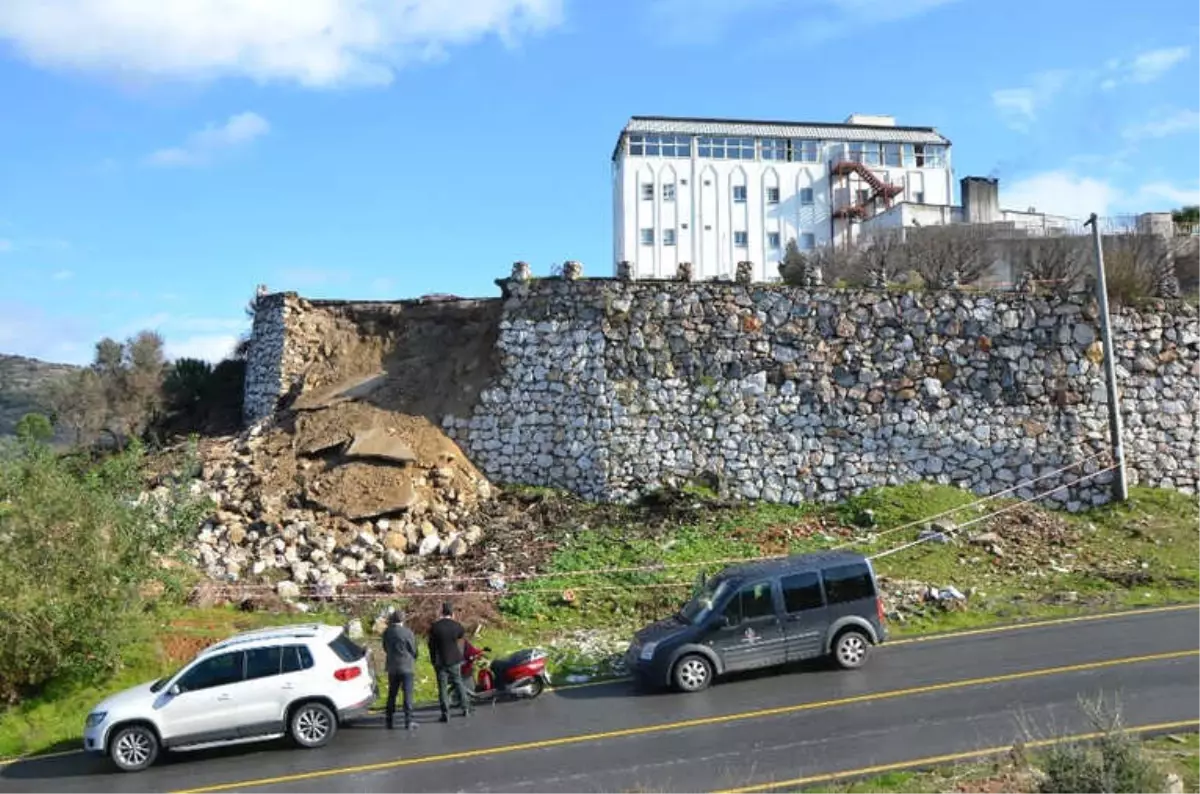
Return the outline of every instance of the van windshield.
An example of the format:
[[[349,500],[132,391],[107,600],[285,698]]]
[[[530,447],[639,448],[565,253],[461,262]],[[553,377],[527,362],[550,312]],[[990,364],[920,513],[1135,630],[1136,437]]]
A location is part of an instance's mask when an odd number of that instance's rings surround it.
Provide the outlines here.
[[[694,625],[707,619],[715,606],[729,589],[728,581],[721,579],[714,579],[707,582],[679,612],[678,617],[685,622]]]

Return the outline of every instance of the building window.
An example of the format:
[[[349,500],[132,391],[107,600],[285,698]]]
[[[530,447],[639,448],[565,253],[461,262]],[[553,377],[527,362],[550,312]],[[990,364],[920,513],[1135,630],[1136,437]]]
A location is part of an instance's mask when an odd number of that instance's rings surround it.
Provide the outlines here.
[[[742,248],[748,247],[748,233],[744,231],[734,231],[734,243],[735,247]]]
[[[800,236],[800,248],[803,250],[813,250],[816,246],[814,233],[802,233]]]
[[[684,135],[656,134],[630,134],[629,139],[629,155],[639,156],[691,157],[691,137]]]
[[[880,148],[879,143],[867,142],[853,142],[849,144],[849,159],[853,162],[861,163],[870,166],[879,166],[881,161]]]
[[[676,233],[674,229],[665,229],[662,236],[662,242],[664,246],[674,246],[676,243]]]
[[[734,202],[746,202],[746,187],[743,185],[735,185],[732,189]]]
[[[855,191],[856,199],[856,204],[864,205],[870,200],[870,190],[865,188],[860,188]]]
[[[924,204],[925,195],[923,191],[916,191],[914,194],[914,202],[920,204]]]
[[[662,185],[662,197],[664,202],[671,202],[675,201],[675,183],[667,183]]]
[[[640,230],[640,243],[645,246],[650,246],[654,244],[654,232],[653,228],[645,228]]]
[[[781,242],[781,237],[779,232],[769,232],[767,235],[767,244],[769,249],[776,250],[780,248]]]
[[[763,139],[760,144],[761,148],[761,159],[765,161],[786,161],[788,157],[788,141],[785,139]]]
[[[654,200],[654,185],[651,183],[643,183],[641,186],[641,196],[643,200]]]
[[[819,161],[819,142],[815,140],[797,139],[792,139],[790,142],[789,160],[793,162],[815,163]]]
[[[941,145],[928,145],[918,144],[914,146],[915,166],[921,168],[944,168],[946,160],[946,147]]]
[[[741,160],[754,160],[754,138],[728,137],[700,137],[698,141],[698,156],[703,158]]]
[[[768,187],[766,190],[766,202],[769,204],[778,204],[780,200],[780,191],[778,187]]]
[[[901,144],[889,143],[883,145],[883,165],[891,167],[897,167],[902,165]]]
[[[811,206],[814,202],[814,192],[812,188],[802,188],[799,192],[799,196],[800,204],[804,206]]]

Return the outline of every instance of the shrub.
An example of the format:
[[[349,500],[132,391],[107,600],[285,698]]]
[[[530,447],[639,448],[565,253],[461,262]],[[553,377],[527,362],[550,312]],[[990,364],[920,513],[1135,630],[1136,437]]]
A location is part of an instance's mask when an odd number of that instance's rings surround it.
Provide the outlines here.
[[[1119,710],[1105,708],[1102,702],[1082,705],[1099,737],[1091,746],[1074,742],[1055,745],[1045,755],[1040,791],[1052,794],[1075,792],[1082,794],[1109,792],[1116,794],[1162,791],[1165,783],[1165,775],[1144,753],[1139,741],[1122,730]]]
[[[160,498],[142,496],[142,448],[138,445],[93,464],[85,459],[57,455],[34,435],[0,445],[0,699],[12,702],[57,680],[89,678],[116,669],[124,643],[143,626],[143,596],[160,585],[169,588],[179,585],[162,562],[176,551],[181,539],[198,523],[204,508],[179,482],[168,482]]]

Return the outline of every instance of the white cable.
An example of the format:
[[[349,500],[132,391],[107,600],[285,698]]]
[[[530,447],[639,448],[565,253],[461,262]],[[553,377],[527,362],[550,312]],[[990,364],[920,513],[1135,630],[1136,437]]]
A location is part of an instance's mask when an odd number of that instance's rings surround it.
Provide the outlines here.
[[[1081,477],[1074,480],[1038,494],[1033,497],[964,523],[943,533],[936,533],[916,540],[886,551],[872,555],[868,558],[873,560],[882,558],[935,539],[940,536],[944,537],[952,535],[967,527],[993,518],[1007,512],[1030,504],[1056,492],[1093,478],[1106,472],[1115,470],[1119,467],[1115,465]]]
[[[916,520],[878,533],[873,533],[863,538],[857,538],[835,547],[831,550],[838,550],[866,542],[869,538],[871,543],[881,538],[891,534],[942,518],[961,511],[977,507],[985,503],[1059,474],[1094,459],[1106,456],[1107,452],[1094,454],[1030,480],[1025,481],[962,506],[949,509],[935,515]]]

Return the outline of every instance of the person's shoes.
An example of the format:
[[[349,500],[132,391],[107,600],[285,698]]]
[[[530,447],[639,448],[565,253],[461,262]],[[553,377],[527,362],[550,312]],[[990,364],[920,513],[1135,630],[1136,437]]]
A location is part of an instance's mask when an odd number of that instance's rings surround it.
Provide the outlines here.
[[[385,723],[385,728],[388,730],[393,730],[395,726],[391,723]]]
[[[447,714],[442,714],[439,719],[440,722],[444,723],[448,723],[449,719],[449,715]]]
[[[405,731],[416,731],[418,726],[414,723],[409,723],[405,725]]]

